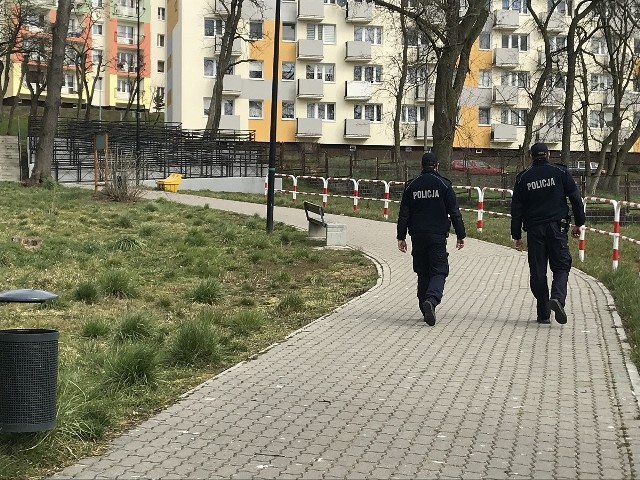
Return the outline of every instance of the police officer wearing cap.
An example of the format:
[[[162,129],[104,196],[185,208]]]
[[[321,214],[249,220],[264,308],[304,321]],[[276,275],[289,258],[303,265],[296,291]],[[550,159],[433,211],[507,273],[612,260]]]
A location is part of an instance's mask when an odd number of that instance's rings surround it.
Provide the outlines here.
[[[517,175],[513,193],[511,209],[511,235],[517,250],[522,251],[523,246],[521,235],[522,228],[527,232],[528,260],[530,271],[530,288],[537,302],[537,322],[546,324],[550,323],[550,314],[553,309],[557,323],[564,324],[568,321],[564,308],[567,292],[567,283],[572,261],[568,244],[568,233],[570,216],[566,198],[569,198],[576,224],[572,227],[572,235],[577,238],[580,234],[580,228],[585,222],[584,206],[578,187],[564,164],[550,164],[549,159],[549,152],[545,143],[536,143],[531,148],[532,165]],[[549,265],[553,275],[550,293],[547,281],[547,265]]]
[[[422,158],[422,170],[420,176],[406,182],[400,206],[397,228],[398,249],[403,253],[407,252],[406,232],[411,236],[413,263],[413,269],[418,278],[417,293],[418,301],[426,323],[430,326],[436,325],[435,309],[440,303],[443,295],[445,280],[449,273],[448,255],[446,245],[449,229],[452,222],[457,238],[456,248],[460,249],[464,247],[465,230],[462,217],[450,181],[438,173],[438,160],[434,153],[425,153]]]

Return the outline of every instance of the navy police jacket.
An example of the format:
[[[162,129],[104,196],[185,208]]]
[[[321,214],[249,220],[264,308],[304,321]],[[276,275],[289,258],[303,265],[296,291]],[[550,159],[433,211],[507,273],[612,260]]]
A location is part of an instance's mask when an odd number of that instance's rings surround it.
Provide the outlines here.
[[[420,176],[406,182],[401,202],[397,227],[397,240],[405,240],[408,231],[410,235],[425,233],[440,234],[444,235],[448,234],[450,223],[449,216],[458,239],[464,239],[466,235],[462,218],[457,202],[456,196],[449,180],[442,176],[432,169],[424,169]]]
[[[526,230],[530,227],[562,220],[570,217],[566,198],[568,197],[571,203],[576,225],[581,226],[585,224],[585,216],[583,202],[578,188],[574,180],[569,173],[565,165],[549,163],[546,159],[535,159],[530,167],[517,175],[513,193],[511,209],[511,235],[514,240],[521,239],[521,229]]]

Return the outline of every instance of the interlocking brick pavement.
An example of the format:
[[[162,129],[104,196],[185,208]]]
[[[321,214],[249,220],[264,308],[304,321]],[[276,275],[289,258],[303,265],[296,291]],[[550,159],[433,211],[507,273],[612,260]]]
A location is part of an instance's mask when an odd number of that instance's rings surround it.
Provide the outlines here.
[[[611,296],[598,281],[573,269],[567,298],[568,325],[538,325],[529,288],[526,253],[469,238],[463,251],[455,251],[453,237],[449,244],[451,271],[434,328],[426,326],[418,310],[410,255],[397,252],[394,224],[327,215],[330,220],[346,224],[349,245],[362,250],[377,262],[381,278],[376,288],[301,329],[254,360],[237,365],[189,392],[179,402],[114,441],[105,456],[82,459],[53,478],[481,478],[637,478],[640,449],[640,411],[634,391],[638,373],[625,354],[627,346]],[[153,191],[147,195],[244,213],[265,215],[265,206]],[[274,221],[306,227],[303,211],[276,207]]]

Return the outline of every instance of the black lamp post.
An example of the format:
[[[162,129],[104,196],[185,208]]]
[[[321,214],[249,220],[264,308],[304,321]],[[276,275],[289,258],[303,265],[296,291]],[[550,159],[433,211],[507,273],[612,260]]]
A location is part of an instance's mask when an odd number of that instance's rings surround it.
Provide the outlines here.
[[[276,138],[277,128],[277,106],[279,79],[279,50],[280,32],[281,0],[276,0],[275,13],[274,57],[272,75],[271,114],[269,154],[268,180],[267,191],[267,233],[273,233],[274,195],[275,171]]]
[[[140,179],[140,85],[141,81],[140,40],[140,0],[136,0],[137,33],[136,50],[136,139],[135,156],[136,178],[136,184],[138,184]]]

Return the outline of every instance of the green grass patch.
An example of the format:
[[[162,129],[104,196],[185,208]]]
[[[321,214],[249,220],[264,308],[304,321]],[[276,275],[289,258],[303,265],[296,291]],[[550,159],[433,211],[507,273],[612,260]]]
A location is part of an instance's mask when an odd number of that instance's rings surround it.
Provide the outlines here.
[[[51,181],[43,188],[25,188],[14,183],[0,182],[2,233],[0,240],[0,265],[3,269],[3,289],[34,288],[55,292],[60,299],[42,304],[6,304],[0,311],[0,328],[51,328],[59,331],[58,424],[53,431],[27,435],[0,435],[0,478],[42,478],[82,457],[99,451],[107,440],[172,403],[192,387],[288,336],[291,332],[349,300],[356,293],[376,285],[376,267],[353,251],[314,250],[305,233],[277,223],[271,236],[264,231],[264,220],[211,209],[185,206],[163,200],[120,203],[102,200],[87,190],[61,187]],[[313,286],[301,282],[296,291],[305,307],[298,310],[278,310],[278,302],[285,296],[287,278],[302,278],[315,272],[325,280]],[[33,236],[43,239],[40,247],[30,250],[10,240],[14,236]]]

